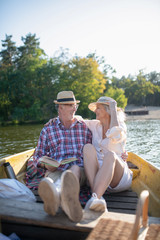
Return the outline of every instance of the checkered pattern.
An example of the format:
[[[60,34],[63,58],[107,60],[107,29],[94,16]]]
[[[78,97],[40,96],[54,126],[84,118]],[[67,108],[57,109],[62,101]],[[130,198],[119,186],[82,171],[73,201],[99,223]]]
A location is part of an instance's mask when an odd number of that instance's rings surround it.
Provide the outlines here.
[[[58,118],[57,118],[52,125],[46,126],[42,129],[36,149],[33,158],[28,161],[27,171],[26,178],[26,183],[28,187],[35,189],[43,176],[44,176],[45,172],[44,170],[37,167],[38,162],[39,158],[45,155],[55,159],[59,162],[64,159],[67,159],[73,157],[77,158],[78,160],[74,162],[60,166],[58,169],[62,170],[66,170],[70,166],[75,164],[83,168],[83,146],[87,143],[91,143],[92,139],[92,135],[90,131],[84,122],[76,120],[69,129],[65,129],[65,128]]]

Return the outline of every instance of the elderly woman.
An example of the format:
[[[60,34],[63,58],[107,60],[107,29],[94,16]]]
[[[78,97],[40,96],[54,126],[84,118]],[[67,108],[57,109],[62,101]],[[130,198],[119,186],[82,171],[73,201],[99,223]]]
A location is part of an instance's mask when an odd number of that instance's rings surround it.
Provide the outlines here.
[[[92,103],[88,106],[90,110],[96,112],[96,120],[84,120],[90,130],[92,131],[92,144],[88,144],[84,146],[84,166],[85,170],[92,192],[92,197],[88,201],[84,209],[88,209],[96,211],[107,211],[106,203],[102,196],[106,190],[111,191],[117,192],[127,190],[131,186],[132,178],[132,173],[127,164],[122,158],[124,151],[125,153],[126,134],[125,115],[121,108],[117,108],[117,104],[115,100],[111,98],[105,96],[99,98],[97,102]]]

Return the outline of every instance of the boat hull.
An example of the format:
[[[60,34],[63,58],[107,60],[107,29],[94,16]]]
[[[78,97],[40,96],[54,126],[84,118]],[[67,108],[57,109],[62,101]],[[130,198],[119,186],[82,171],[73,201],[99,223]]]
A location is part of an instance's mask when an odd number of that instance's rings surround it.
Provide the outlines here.
[[[160,170],[152,165],[152,164],[143,159],[137,155],[131,152],[129,152],[128,155],[128,160],[138,167],[138,169],[132,169],[134,173],[135,170],[135,176],[132,182],[132,190],[135,191],[140,197],[140,193],[144,190],[148,190],[149,192],[149,213],[151,216],[160,217]]]

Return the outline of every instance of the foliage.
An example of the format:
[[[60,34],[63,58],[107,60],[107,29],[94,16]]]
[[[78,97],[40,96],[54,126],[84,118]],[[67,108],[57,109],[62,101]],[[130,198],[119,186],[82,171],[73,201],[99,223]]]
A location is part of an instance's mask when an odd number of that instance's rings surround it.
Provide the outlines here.
[[[117,102],[118,106],[124,108],[127,104],[150,105],[160,106],[160,73],[152,72],[148,74],[144,74],[141,70],[137,76],[130,76],[119,79],[113,76],[115,71],[109,64],[106,64],[104,57],[99,57],[94,53],[89,53],[86,57],[74,56],[70,56],[68,49],[61,49],[55,53],[54,58],[48,58],[43,49],[41,49],[39,40],[35,34],[28,33],[25,37],[22,37],[22,45],[18,48],[12,40],[12,35],[6,35],[6,39],[2,41],[2,49],[0,52],[0,121],[11,121],[15,122],[33,120],[39,121],[50,118],[57,114],[53,102],[56,97],[58,92],[64,90],[72,90],[74,93],[77,99],[81,101],[77,114],[79,114],[85,117],[93,117],[92,112],[88,110],[88,104],[95,101],[101,96],[105,95],[114,98]]]
[[[1,65],[4,67],[2,68],[8,67],[14,65],[14,63],[18,53],[17,54],[17,49],[15,44],[16,43],[11,40],[12,36],[13,35],[6,35],[6,39],[4,40],[2,40],[2,47],[4,48],[0,53],[1,61]]]
[[[62,64],[60,77],[58,83],[58,91],[65,90],[72,90],[74,93],[77,99],[81,101],[79,108],[79,113],[80,113],[86,117],[87,117],[89,113],[87,105],[91,102],[97,100],[97,98],[103,94],[105,87],[105,83],[106,81],[102,72],[98,69],[99,67],[98,63],[93,59],[91,58],[83,58],[77,57],[72,59],[68,62],[66,64]]]
[[[130,76],[130,74],[127,78],[123,77],[119,79],[113,77],[112,80],[112,86],[115,87],[122,88],[125,92],[125,96],[126,96],[128,100],[128,104],[142,105],[147,106],[160,106],[160,73],[152,72],[148,74],[144,74],[143,71],[140,70],[138,75],[136,76]]]
[[[117,106],[124,109],[126,107],[127,103],[127,98],[125,96],[124,91],[123,89],[110,87],[105,93],[105,97],[106,96],[113,98],[115,101],[116,99],[117,105]]]

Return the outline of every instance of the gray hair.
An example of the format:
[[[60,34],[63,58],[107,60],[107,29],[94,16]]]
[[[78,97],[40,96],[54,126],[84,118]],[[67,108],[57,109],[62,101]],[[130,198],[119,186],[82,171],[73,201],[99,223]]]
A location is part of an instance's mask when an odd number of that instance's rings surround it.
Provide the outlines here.
[[[106,111],[109,115],[111,114],[110,111],[109,105],[103,104],[102,104],[104,107]]]
[[[117,110],[117,117],[119,121],[120,122],[124,122],[126,120],[126,116],[123,110],[124,109],[122,109],[118,107]],[[108,105],[104,104],[103,105],[106,111],[110,116],[111,114],[110,109]]]

